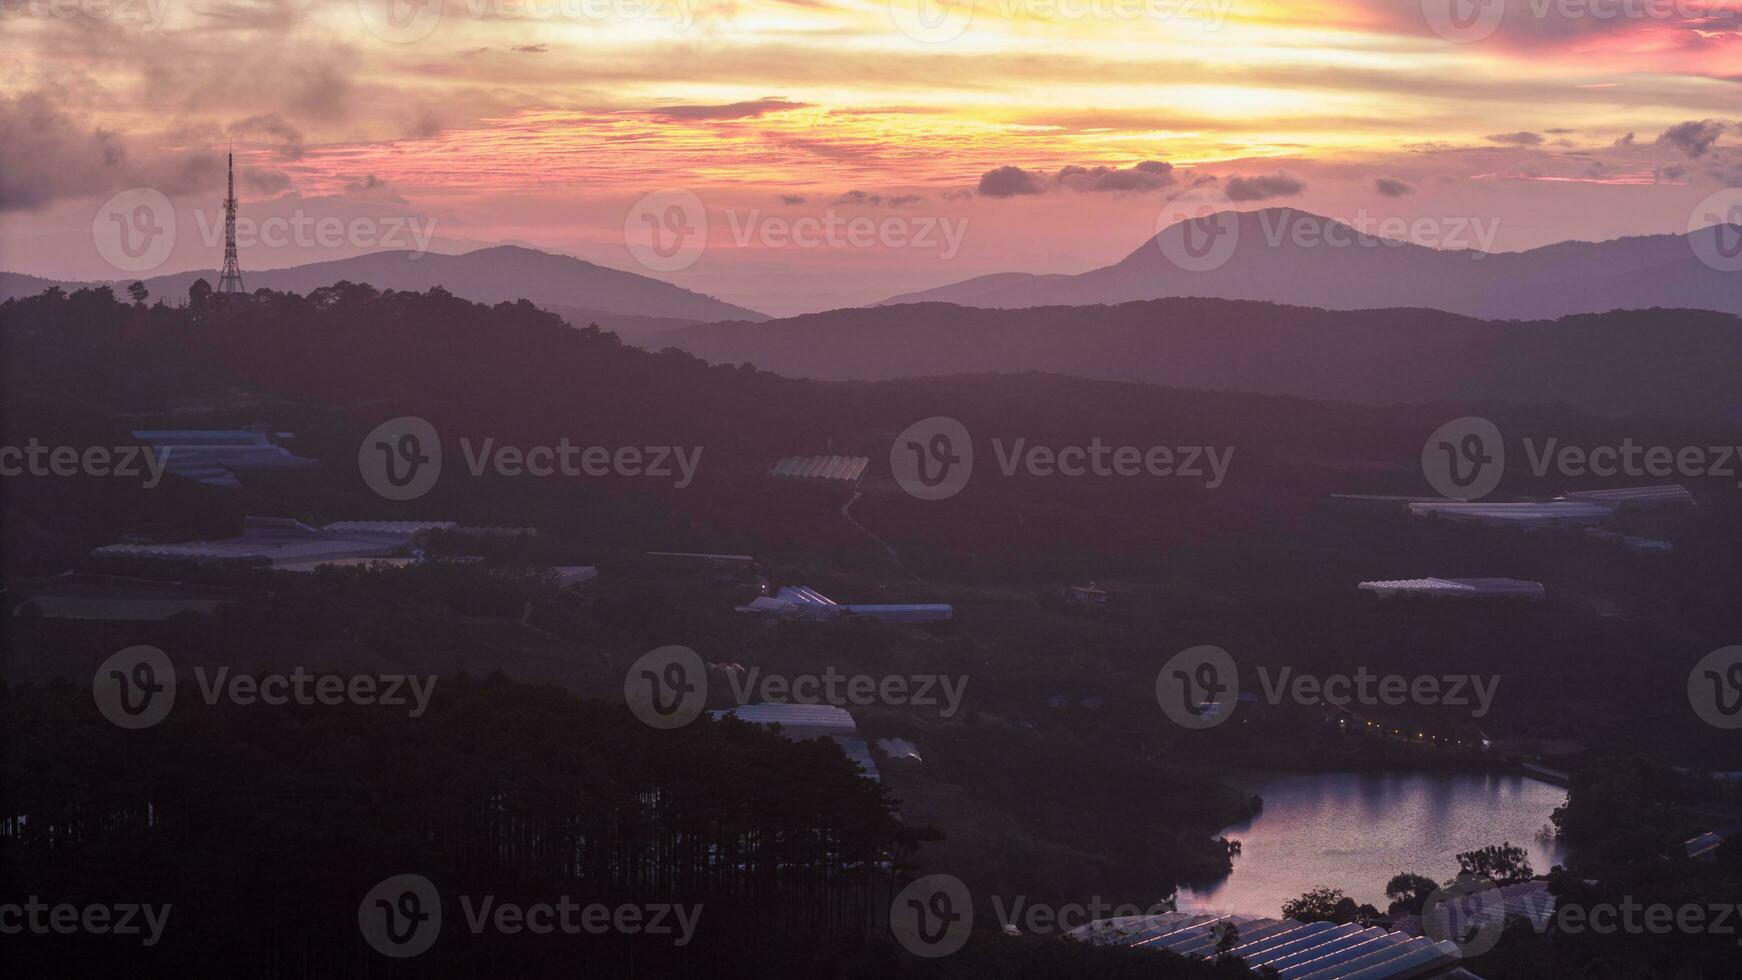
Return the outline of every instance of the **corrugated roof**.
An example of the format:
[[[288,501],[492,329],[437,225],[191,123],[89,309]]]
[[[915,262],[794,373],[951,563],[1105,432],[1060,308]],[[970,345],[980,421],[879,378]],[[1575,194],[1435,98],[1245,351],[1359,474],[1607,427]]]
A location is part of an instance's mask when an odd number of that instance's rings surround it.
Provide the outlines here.
[[[869,464],[869,458],[861,456],[821,455],[785,457],[775,463],[769,470],[769,475],[779,478],[853,483],[859,481]]]
[[[1457,946],[1383,928],[1234,915],[1177,911],[1159,914],[1099,920],[1067,932],[1071,938],[1101,945],[1117,945],[1169,950],[1193,958],[1239,957],[1253,970],[1269,967],[1284,977],[1317,980],[1375,980],[1430,975],[1433,971],[1457,968]],[[1234,945],[1225,952],[1218,952],[1226,937]]]

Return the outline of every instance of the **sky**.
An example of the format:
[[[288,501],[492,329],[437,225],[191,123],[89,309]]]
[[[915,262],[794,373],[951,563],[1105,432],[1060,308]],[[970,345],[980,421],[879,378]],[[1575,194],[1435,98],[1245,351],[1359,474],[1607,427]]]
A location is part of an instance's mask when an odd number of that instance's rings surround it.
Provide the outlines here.
[[[119,279],[219,264],[226,149],[235,151],[243,269],[282,267],[388,247],[459,251],[501,243],[524,244],[658,277],[775,315],[859,304],[992,272],[1082,272],[1135,250],[1187,199],[1244,209],[1286,205],[1447,247],[1526,248],[1567,240],[1688,231],[1714,193],[1742,186],[1742,0],[705,0],[0,0],[0,269],[58,278]],[[167,246],[119,260],[106,236],[165,220],[158,207],[174,212]]]

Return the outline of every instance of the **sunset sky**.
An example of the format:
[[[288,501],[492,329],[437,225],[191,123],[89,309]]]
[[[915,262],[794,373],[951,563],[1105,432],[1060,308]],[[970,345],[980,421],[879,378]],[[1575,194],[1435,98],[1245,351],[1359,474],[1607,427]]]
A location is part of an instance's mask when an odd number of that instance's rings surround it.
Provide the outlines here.
[[[223,150],[234,143],[243,214],[406,218],[433,223],[433,247],[445,251],[513,241],[654,275],[774,314],[853,304],[996,271],[1076,272],[1123,257],[1151,234],[1168,199],[1191,187],[1219,189],[1241,208],[1287,205],[1347,220],[1391,216],[1493,222],[1495,248],[1686,230],[1694,205],[1723,186],[1742,186],[1742,0],[1517,0],[1494,22],[1447,19],[1450,0],[990,0],[951,6],[902,0],[449,0],[440,8],[360,0],[0,0],[0,269],[59,277],[120,278],[91,245],[93,215],[112,193],[154,187],[175,202],[182,230],[160,273],[217,265],[217,248],[196,230],[223,198]],[[966,222],[958,251],[893,245],[796,247],[734,236],[748,222],[830,214]],[[691,265],[669,273],[643,268],[625,246],[625,221],[646,193],[693,192],[708,212],[708,249]],[[279,267],[366,250],[352,243],[244,247],[243,268]]]

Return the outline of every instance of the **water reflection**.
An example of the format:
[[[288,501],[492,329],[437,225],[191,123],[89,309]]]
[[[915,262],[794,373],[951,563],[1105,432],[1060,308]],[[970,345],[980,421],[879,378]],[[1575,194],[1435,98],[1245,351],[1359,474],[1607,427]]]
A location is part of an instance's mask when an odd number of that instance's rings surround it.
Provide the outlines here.
[[[1232,786],[1264,797],[1264,810],[1252,820],[1227,827],[1222,833],[1243,843],[1230,877],[1179,891],[1179,907],[1276,916],[1282,904],[1319,885],[1338,888],[1357,901],[1385,910],[1384,884],[1398,872],[1415,872],[1443,882],[1457,872],[1456,853],[1504,841],[1525,847],[1538,874],[1565,859],[1564,846],[1536,839],[1555,807],[1565,801],[1564,789],[1521,776],[1484,774],[1396,773],[1247,773],[1225,779]]]

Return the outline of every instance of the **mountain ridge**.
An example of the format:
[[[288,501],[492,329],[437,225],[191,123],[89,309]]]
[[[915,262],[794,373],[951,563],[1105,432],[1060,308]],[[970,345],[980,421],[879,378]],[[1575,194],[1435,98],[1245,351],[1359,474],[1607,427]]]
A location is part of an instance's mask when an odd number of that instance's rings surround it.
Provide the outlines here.
[[[1603,242],[1561,242],[1520,252],[1443,249],[1365,233],[1339,221],[1292,208],[1271,208],[1245,212],[1232,212],[1167,226],[1115,263],[1077,274],[997,273],[891,297],[875,305],[888,306],[932,301],[1001,309],[1065,305],[1081,306],[1177,297],[1254,300],[1333,309],[1431,308],[1492,320],[1551,319],[1568,315],[1671,306],[1742,314],[1742,277],[1706,265],[1693,248],[1698,236],[1716,234],[1714,228],[1683,235],[1628,236]],[[1183,268],[1167,256],[1182,254],[1187,224],[1216,231],[1205,222],[1227,222],[1232,213],[1233,245],[1223,260],[1199,271]]]
[[[274,269],[243,270],[243,281],[250,290],[262,288],[302,293],[343,280],[368,283],[379,289],[422,291],[438,285],[461,297],[485,304],[526,299],[540,305],[565,307],[613,320],[642,317],[699,322],[727,319],[764,320],[764,314],[656,279],[577,258],[514,245],[496,245],[457,254],[393,250]],[[0,296],[32,295],[53,284],[69,289],[106,284],[118,291],[134,279],[125,278],[101,282],[58,281],[0,271]],[[140,279],[153,296],[182,298],[195,280],[203,277],[215,285],[217,270],[192,270]]]

